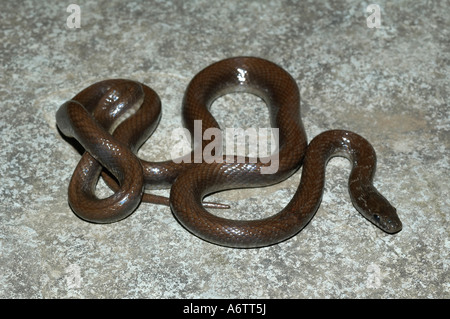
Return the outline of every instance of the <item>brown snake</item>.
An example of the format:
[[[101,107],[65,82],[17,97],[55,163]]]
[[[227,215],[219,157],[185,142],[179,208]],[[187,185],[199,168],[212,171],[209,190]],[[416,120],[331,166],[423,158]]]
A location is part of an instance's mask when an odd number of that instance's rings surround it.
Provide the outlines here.
[[[161,114],[161,102],[156,93],[144,84],[122,79],[107,80],[93,84],[62,105],[56,115],[58,127],[64,135],[74,138],[86,149],[72,177],[69,188],[69,204],[80,218],[97,223],[106,223],[118,221],[130,215],[142,201],[169,205],[178,221],[194,234],[210,242],[229,247],[260,247],[278,243],[295,235],[311,220],[320,205],[325,181],[325,166],[332,156],[345,156],[353,163],[348,185],[353,206],[366,218],[387,233],[395,233],[401,230],[402,226],[395,209],[375,188],[372,183],[375,172],[376,158],[374,149],[363,137],[349,131],[335,130],[321,133],[308,144],[300,115],[300,94],[295,80],[282,68],[266,60],[252,57],[236,57],[214,63],[197,74],[189,84],[183,100],[182,113],[184,124],[192,134],[195,120],[202,120],[202,135],[209,128],[220,128],[208,109],[216,98],[231,92],[250,92],[262,98],[268,106],[272,127],[279,128],[277,157],[272,157],[271,161],[277,161],[278,170],[272,174],[261,174],[261,168],[271,165],[266,160],[245,158],[245,162],[239,162],[235,156],[232,161],[224,156],[222,163],[176,163],[171,160],[160,162],[148,162],[140,159],[135,155],[141,146],[154,131],[159,122]],[[211,193],[228,189],[264,186],[280,182],[294,173],[303,164],[301,181],[296,193],[287,206],[280,212],[268,218],[257,220],[230,220],[213,215],[204,208],[203,198]],[[115,192],[109,197],[100,199],[95,194],[96,184],[103,169],[112,174],[113,178],[103,171],[103,177]],[[170,200],[144,193],[144,188],[170,188]],[[197,141],[203,150],[208,141]],[[213,203],[209,207],[221,208],[219,204]],[[184,158],[191,159],[195,151]]]

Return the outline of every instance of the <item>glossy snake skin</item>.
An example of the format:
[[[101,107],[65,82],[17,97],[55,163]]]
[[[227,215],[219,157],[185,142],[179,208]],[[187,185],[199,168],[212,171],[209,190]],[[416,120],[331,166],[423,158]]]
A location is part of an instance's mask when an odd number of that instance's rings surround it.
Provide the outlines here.
[[[162,162],[148,162],[137,157],[136,153],[156,128],[161,116],[161,103],[157,94],[145,84],[123,79],[108,80],[96,83],[81,92],[60,107],[57,113],[57,125],[64,135],[74,138],[84,147],[85,151],[74,173],[69,186],[69,203],[73,210],[80,218],[97,223],[107,223],[119,221],[133,213],[142,201],[169,205],[178,221],[191,232],[204,240],[220,245],[234,247],[262,247],[278,243],[295,235],[311,220],[320,205],[325,181],[325,166],[332,156],[343,156],[348,158],[353,165],[348,184],[351,199],[356,209],[366,218],[387,233],[395,233],[401,230],[402,226],[395,209],[373,186],[376,162],[375,151],[368,141],[354,133],[342,130],[332,130],[319,134],[308,145],[300,114],[300,95],[296,82],[287,72],[277,65],[264,59],[252,57],[236,57],[214,63],[197,74],[192,80],[186,90],[182,106],[182,117],[185,126],[193,133],[195,120],[201,120],[203,133],[209,128],[220,128],[209,110],[215,99],[230,92],[250,92],[262,98],[269,108],[271,125],[279,130],[277,154],[267,159],[248,159],[241,161],[235,156],[230,160],[224,154],[221,163],[193,163],[194,151],[184,157],[190,161],[180,163],[170,160]],[[204,206],[222,208],[220,204],[202,203],[203,198],[211,193],[228,189],[248,187],[258,187],[278,183],[293,174],[303,164],[300,184],[294,196],[284,209],[268,218],[257,220],[232,220],[215,216],[206,210]],[[101,173],[114,191],[112,196],[100,199],[95,194],[95,188]],[[163,198],[144,193],[145,188],[171,188],[170,199]],[[262,169],[274,164],[278,169],[270,174],[264,174]],[[202,149],[211,141],[195,141]]]

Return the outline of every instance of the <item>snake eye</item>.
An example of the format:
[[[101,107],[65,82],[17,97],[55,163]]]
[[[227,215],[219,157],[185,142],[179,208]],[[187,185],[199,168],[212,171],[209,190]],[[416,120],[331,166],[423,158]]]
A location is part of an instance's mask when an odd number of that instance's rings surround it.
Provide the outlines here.
[[[373,214],[373,218],[375,222],[379,224],[381,220],[380,216],[376,214]]]

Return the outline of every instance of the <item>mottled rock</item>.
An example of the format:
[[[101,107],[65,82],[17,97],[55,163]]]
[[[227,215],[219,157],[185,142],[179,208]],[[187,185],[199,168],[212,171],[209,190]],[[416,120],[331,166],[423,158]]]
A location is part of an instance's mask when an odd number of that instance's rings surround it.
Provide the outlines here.
[[[367,22],[369,2],[353,1],[157,1],[151,2],[102,1],[80,2],[80,29],[70,29],[67,24],[69,2],[33,0],[19,3],[9,1],[2,4],[1,16],[2,36],[0,56],[2,62],[0,132],[0,297],[5,298],[260,298],[450,298],[449,269],[449,166],[450,133],[449,112],[449,11],[445,1],[377,1],[382,13],[379,28],[369,28]],[[255,55],[274,61],[290,72],[299,85],[302,96],[302,115],[309,139],[327,129],[349,129],[370,140],[379,155],[375,185],[396,206],[404,226],[400,234],[387,235],[362,218],[351,205],[346,186],[350,166],[345,159],[333,159],[328,166],[326,187],[322,204],[313,220],[300,234],[281,244],[261,249],[244,250],[224,248],[207,243],[190,234],[173,217],[168,207],[144,204],[128,219],[111,225],[96,225],[84,222],[74,215],[67,203],[67,186],[80,154],[59,135],[55,123],[55,113],[59,106],[86,86],[106,78],[129,78],[142,81],[157,91],[163,102],[163,116],[157,131],[139,153],[144,159],[170,159],[168,149],[176,143],[170,133],[181,125],[180,104],[188,81],[200,70],[219,59],[239,55]],[[271,215],[284,207],[294,193],[300,178],[300,171],[288,180],[272,187],[218,193],[208,199],[231,204],[232,210],[217,213],[235,218],[253,218]],[[230,94],[213,103],[213,113],[225,127],[268,127],[268,114],[262,101],[248,94]]]

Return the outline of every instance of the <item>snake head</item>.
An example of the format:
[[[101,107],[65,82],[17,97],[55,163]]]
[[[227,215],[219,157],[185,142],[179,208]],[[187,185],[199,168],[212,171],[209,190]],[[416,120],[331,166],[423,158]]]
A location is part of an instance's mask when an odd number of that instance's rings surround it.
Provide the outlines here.
[[[357,210],[370,221],[378,227],[387,233],[392,234],[399,232],[402,228],[402,223],[397,215],[396,208],[391,205],[388,200],[384,197],[372,186],[364,188],[363,192],[358,192],[358,195],[352,194],[352,201]]]
[[[389,234],[393,234],[399,232],[402,228],[402,224],[396,212],[396,208],[389,204],[390,205],[385,207],[379,212],[373,212],[372,217],[370,221],[383,230]]]

